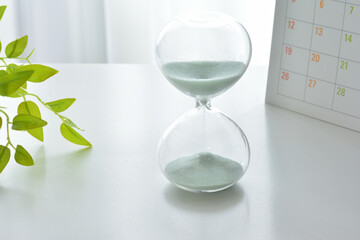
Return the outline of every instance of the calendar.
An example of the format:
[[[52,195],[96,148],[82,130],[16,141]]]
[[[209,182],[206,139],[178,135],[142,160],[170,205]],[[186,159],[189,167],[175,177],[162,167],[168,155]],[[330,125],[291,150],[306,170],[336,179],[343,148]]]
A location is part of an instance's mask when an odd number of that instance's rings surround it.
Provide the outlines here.
[[[358,131],[360,131],[360,0],[277,0],[276,4],[271,54],[269,70],[266,102]]]

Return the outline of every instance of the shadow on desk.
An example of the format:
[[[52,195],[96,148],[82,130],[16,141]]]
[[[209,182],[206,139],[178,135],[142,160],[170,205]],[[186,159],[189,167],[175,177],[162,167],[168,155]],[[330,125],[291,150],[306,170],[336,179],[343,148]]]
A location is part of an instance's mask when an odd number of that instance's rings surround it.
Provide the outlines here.
[[[174,186],[170,184],[164,189],[164,195],[167,202],[175,207],[190,211],[205,212],[213,212],[222,211],[236,206],[244,201],[245,196],[244,192],[242,188],[239,184],[236,184],[229,189],[214,193],[194,193],[185,191]]]

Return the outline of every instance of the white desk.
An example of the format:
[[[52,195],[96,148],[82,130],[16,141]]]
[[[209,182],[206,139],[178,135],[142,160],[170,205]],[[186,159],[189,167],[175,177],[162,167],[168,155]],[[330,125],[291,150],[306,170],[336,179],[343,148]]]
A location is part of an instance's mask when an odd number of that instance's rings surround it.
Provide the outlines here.
[[[194,105],[192,99],[180,93],[163,78],[156,67],[140,65],[53,65],[60,70],[60,74],[44,83],[30,88],[48,101],[64,97],[78,97],[77,102],[65,114],[87,131],[83,134],[95,145],[92,149],[83,149],[62,139],[59,130],[60,121],[42,107],[43,118],[50,123],[45,129],[45,144],[40,143],[25,133],[14,134],[14,142],[24,145],[35,157],[35,167],[24,167],[17,165],[13,159],[0,176],[0,239],[57,240],[71,239],[172,240],[197,240],[240,239],[249,240],[360,239],[360,133],[345,129],[272,106],[264,103],[267,70],[263,67],[251,67],[240,82],[227,92],[213,101],[213,105],[229,115],[247,134],[251,147],[252,155],[249,169],[241,181],[229,190],[213,194],[197,194],[185,192],[174,187],[163,177],[158,167],[156,156],[157,143],[164,129],[176,118]],[[4,132],[2,128],[0,135],[3,143]]]

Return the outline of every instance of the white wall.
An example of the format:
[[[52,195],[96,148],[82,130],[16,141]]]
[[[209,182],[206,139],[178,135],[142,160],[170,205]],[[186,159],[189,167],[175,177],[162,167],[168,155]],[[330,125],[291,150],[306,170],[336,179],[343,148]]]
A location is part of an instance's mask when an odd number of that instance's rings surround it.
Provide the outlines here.
[[[9,5],[7,14],[12,20],[4,18],[7,25],[13,24],[13,28],[8,26],[4,29],[0,28],[0,34],[6,38],[17,32],[19,36],[29,34],[29,47],[36,47],[36,52],[33,59],[39,62],[99,62],[122,63],[154,63],[154,46],[157,35],[165,24],[177,15],[190,10],[206,10],[226,13],[240,20],[247,29],[253,42],[253,53],[252,64],[261,65],[267,64],[269,56],[275,0],[261,0],[257,1],[237,0],[14,0],[2,0]]]
[[[27,34],[29,35],[29,47],[36,48],[33,60],[44,62],[106,62],[107,59],[106,52],[104,9],[102,0],[16,0],[16,6],[13,4],[9,4],[8,8],[14,9],[16,7],[16,16],[18,20],[18,32],[20,36]]]
[[[5,48],[8,43],[16,39],[18,36],[17,22],[16,15],[16,10],[15,6],[11,6],[11,8],[9,5],[14,5],[12,0],[2,0],[0,3],[1,7],[3,5],[8,5],[7,9],[6,10],[1,21],[0,22],[0,39],[2,44],[2,48],[1,53],[4,53]]]
[[[120,1],[106,0],[106,4],[105,11],[109,21],[108,38],[108,44],[109,48],[108,57],[109,62],[118,62],[145,63],[154,62],[154,53],[153,51],[157,35],[161,30],[164,25],[176,16],[186,11],[198,10],[219,11],[231,15],[240,20],[249,32],[253,43],[253,54],[252,63],[259,65],[267,64],[269,56],[275,1],[273,0],[250,1],[240,0],[178,0],[174,1],[166,0],[144,0]]]
[[[150,63],[150,58],[149,49],[151,48],[150,35],[150,0],[129,0],[125,1],[105,0],[105,8],[107,35],[107,41],[108,47],[107,51],[108,55],[108,62],[144,63]]]

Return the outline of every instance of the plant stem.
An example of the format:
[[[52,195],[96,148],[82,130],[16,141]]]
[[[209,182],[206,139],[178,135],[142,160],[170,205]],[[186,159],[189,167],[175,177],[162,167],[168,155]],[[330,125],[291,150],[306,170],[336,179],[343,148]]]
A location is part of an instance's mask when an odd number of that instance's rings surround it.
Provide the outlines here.
[[[25,95],[22,94],[23,99],[25,103],[25,106],[29,114],[31,114],[31,112],[27,103],[25,102],[27,101]]]
[[[32,55],[29,55],[29,56],[25,58],[17,57],[13,58],[5,57],[1,57],[0,59],[7,67],[6,61],[5,63],[5,59],[10,59],[25,60],[26,61],[30,64],[32,64],[29,59],[29,57]]]
[[[9,131],[10,120],[8,114],[4,111],[0,109],[0,113],[1,112],[6,116],[7,124],[7,137],[8,143],[7,141],[6,148],[9,144],[14,150],[16,150],[15,146],[11,143]]]
[[[35,47],[27,57],[28,60],[30,57],[31,57],[35,50]]]
[[[62,120],[63,120],[63,116],[53,110],[53,109],[46,105],[46,103],[40,99],[40,97],[36,95],[31,93],[28,93],[26,94],[34,97],[37,98],[38,101],[44,106],[51,111],[56,115]],[[24,88],[23,90],[25,90]]]
[[[38,101],[48,109],[51,111],[61,119],[63,123],[67,124],[65,125],[71,125],[69,126],[74,127],[78,129],[79,130],[84,131],[84,130],[75,125],[71,120],[66,117],[61,115],[48,106],[45,102],[41,100],[39,96],[35,95],[36,94],[29,93],[23,88],[22,88],[26,93],[26,94],[34,97],[37,98]]]
[[[5,61],[4,58],[0,58],[1,60],[5,65],[6,67],[7,65]]]

